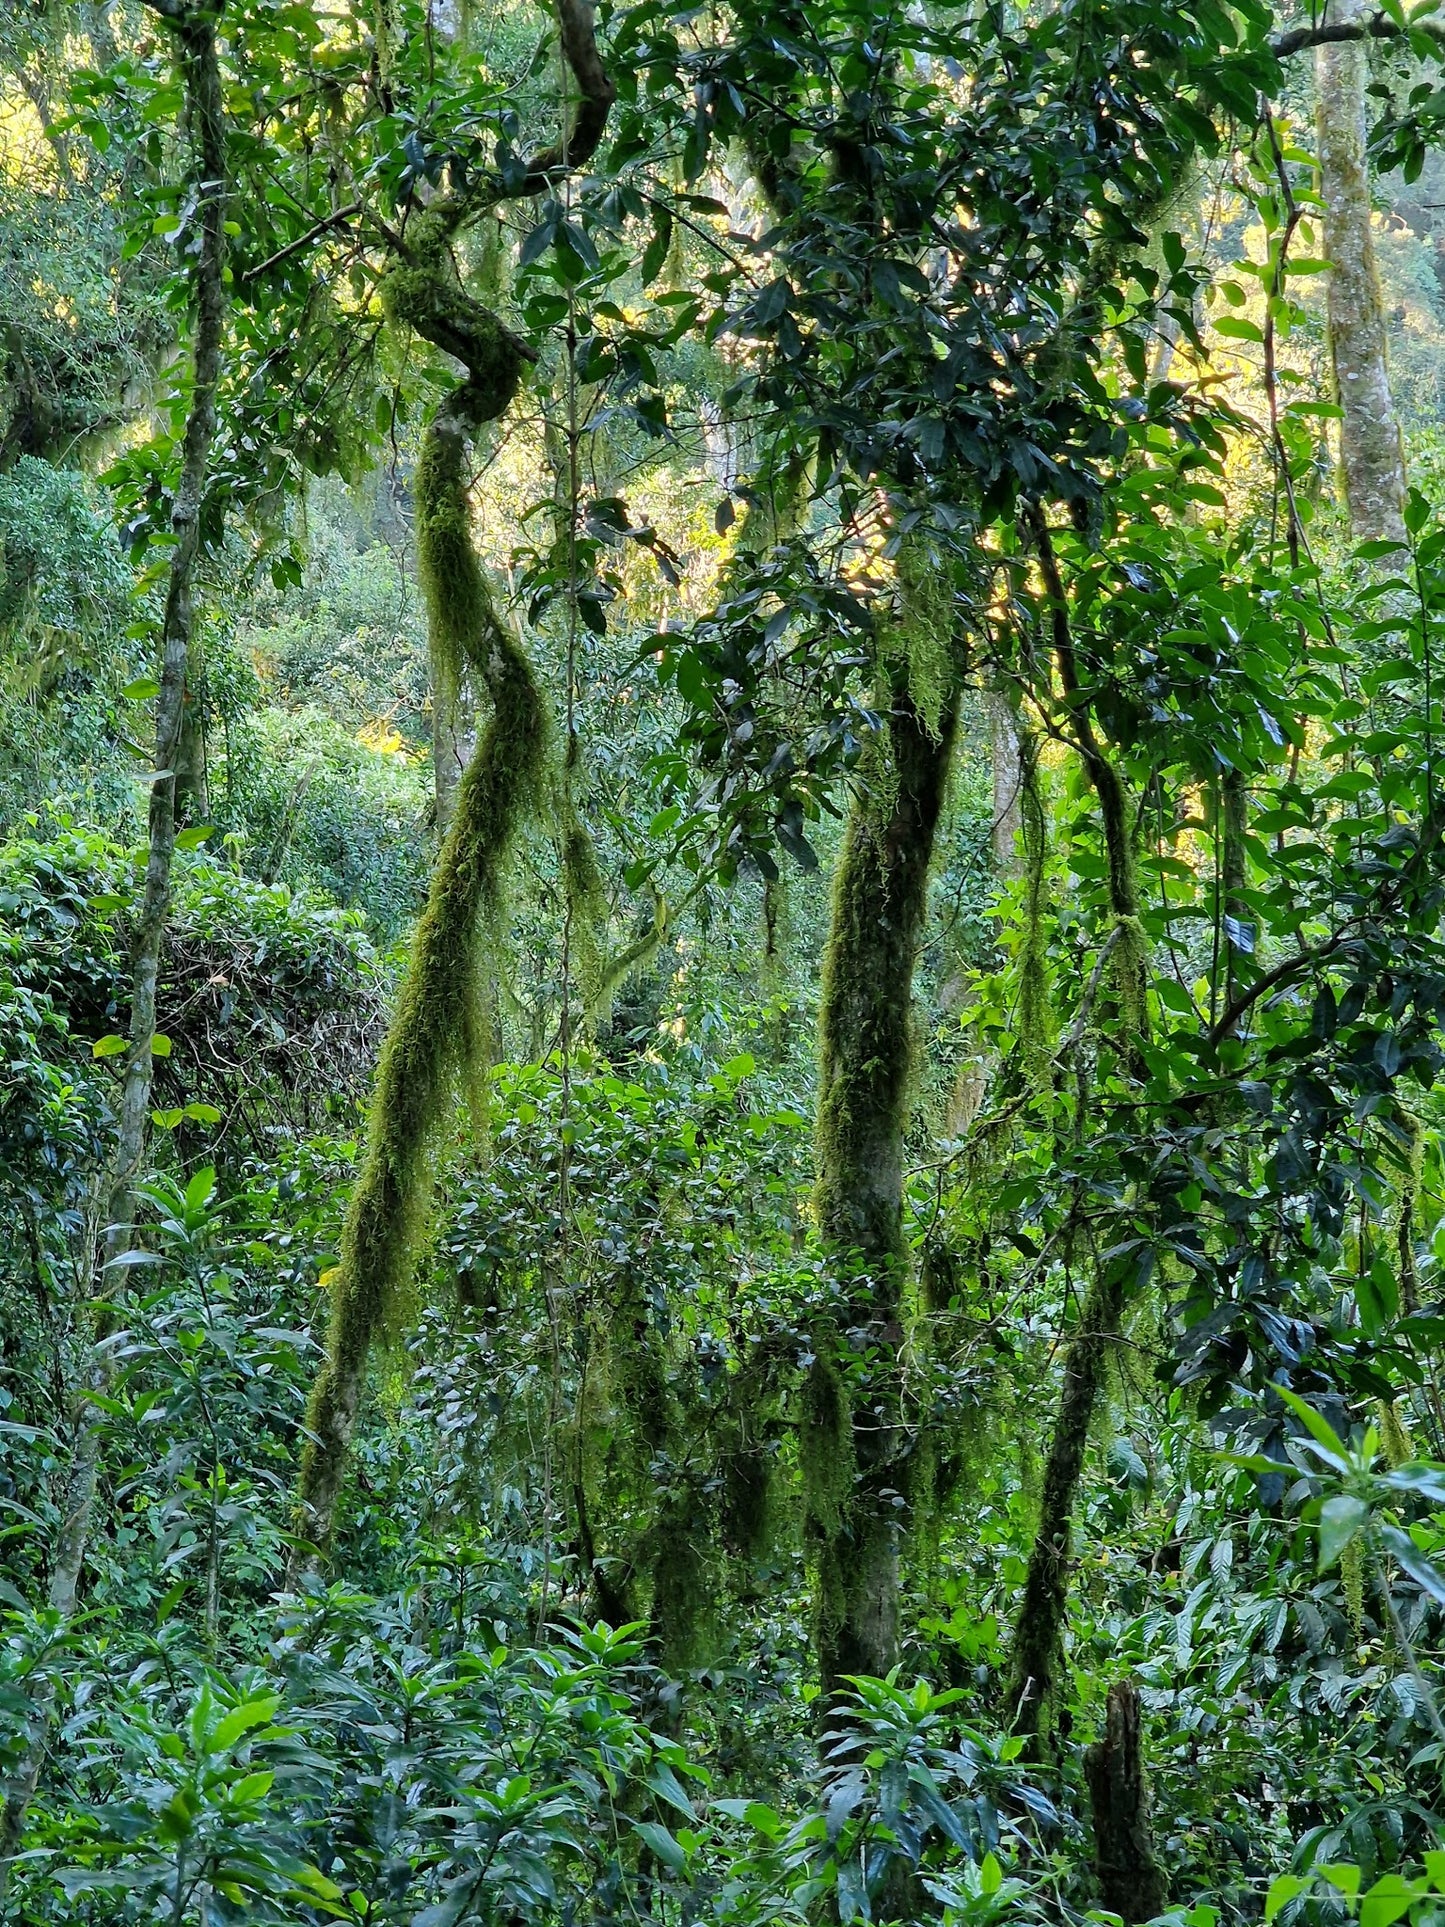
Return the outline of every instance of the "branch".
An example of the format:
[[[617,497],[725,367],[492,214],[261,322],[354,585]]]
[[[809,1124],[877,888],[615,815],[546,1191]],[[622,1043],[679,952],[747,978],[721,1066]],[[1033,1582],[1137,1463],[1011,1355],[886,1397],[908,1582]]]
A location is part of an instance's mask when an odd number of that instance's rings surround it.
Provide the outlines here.
[[[1445,51],[1445,22],[1424,20],[1404,25],[1385,13],[1377,13],[1365,19],[1298,27],[1272,37],[1267,44],[1277,58],[1282,59],[1325,45],[1350,43],[1370,39],[1396,39],[1419,32],[1434,40]]]
[[[318,221],[302,235],[277,251],[257,265],[245,271],[240,278],[242,285],[248,284],[306,247],[332,228],[343,225],[362,212],[361,202],[355,202]]]
[[[603,66],[597,46],[591,0],[558,0],[557,9],[563,55],[581,93],[571,122],[559,142],[533,159],[518,194],[529,197],[543,191],[555,176],[585,166],[599,146],[616,94],[616,87]]]
[[[1233,1031],[1239,1020],[1261,998],[1277,987],[1338,951],[1346,941],[1344,934],[1338,934],[1325,944],[1285,960],[1268,971],[1228,1007],[1209,1032],[1209,1044],[1216,1046]]]
[[[589,161],[600,144],[618,90],[603,66],[597,45],[592,0],[556,0],[561,42],[565,62],[579,89],[579,97],[561,139],[529,160],[521,183],[510,188],[495,174],[482,176],[430,203],[424,214],[432,235],[450,236],[465,223],[504,202],[536,196]],[[398,250],[406,259],[407,249]]]

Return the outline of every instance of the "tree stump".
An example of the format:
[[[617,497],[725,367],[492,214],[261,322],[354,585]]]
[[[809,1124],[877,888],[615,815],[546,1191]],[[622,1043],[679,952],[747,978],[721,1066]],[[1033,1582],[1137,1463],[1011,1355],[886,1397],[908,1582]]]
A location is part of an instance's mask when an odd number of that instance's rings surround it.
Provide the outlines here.
[[[1167,1903],[1164,1879],[1154,1854],[1142,1753],[1139,1694],[1132,1680],[1116,1681],[1108,1691],[1105,1735],[1085,1750],[1084,1765],[1094,1820],[1095,1864],[1103,1905],[1133,1927],[1162,1913]]]

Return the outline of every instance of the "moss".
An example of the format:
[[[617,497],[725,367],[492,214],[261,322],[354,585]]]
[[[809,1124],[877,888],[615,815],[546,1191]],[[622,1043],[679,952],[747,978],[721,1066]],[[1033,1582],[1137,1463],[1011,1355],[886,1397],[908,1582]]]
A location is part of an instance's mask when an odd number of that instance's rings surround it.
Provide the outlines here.
[[[426,340],[465,364],[467,377],[445,404],[451,415],[474,428],[503,415],[516,395],[527,359],[521,344],[494,313],[468,295],[460,285],[448,248],[448,230],[425,215],[412,226],[409,259],[393,263],[381,280],[380,293],[384,313],[396,324],[411,327]]]
[[[1377,1417],[1381,1441],[1387,1461],[1393,1471],[1415,1461],[1418,1455],[1408,1431],[1400,1416],[1396,1401],[1383,1399],[1377,1402]]]
[[[561,865],[568,915],[568,947],[571,972],[581,996],[585,1027],[590,1031],[604,1011],[601,988],[607,970],[606,943],[610,906],[592,837],[571,806],[570,785],[564,786],[561,808]]]
[[[958,680],[954,595],[950,574],[926,542],[911,536],[902,542],[895,564],[898,584],[898,616],[884,631],[883,653],[903,663],[909,697],[932,737],[938,738],[944,726],[945,712],[955,696]]]
[[[907,1256],[903,1227],[903,1144],[908,1115],[913,1051],[912,986],[935,834],[946,796],[957,713],[956,686],[933,726],[919,708],[909,682],[910,666],[895,654],[890,675],[887,782],[875,777],[852,810],[837,865],[821,986],[815,1201],[820,1230],[838,1259],[843,1305],[819,1332],[801,1424],[808,1539],[813,1559],[820,1674],[829,1693],[843,1673],[886,1673],[896,1658],[900,1534],[911,1467],[901,1398]],[[837,1363],[844,1355],[843,1333],[866,1339],[870,1357],[861,1408],[851,1417]],[[841,1454],[838,1433],[846,1421],[852,1448]],[[846,1498],[840,1496],[840,1466],[848,1475]]]
[[[716,1651],[719,1613],[708,1513],[689,1482],[684,1481],[664,1499],[651,1531],[653,1584],[652,1625],[660,1661],[665,1669],[676,1674],[703,1663]]]
[[[492,714],[458,786],[455,815],[443,845],[413,942],[407,973],[380,1058],[364,1155],[345,1218],[325,1358],[312,1391],[299,1491],[299,1534],[325,1554],[370,1350],[403,1329],[419,1240],[431,1206],[433,1158],[462,1082],[486,1047],[479,983],[501,905],[507,862],[520,823],[537,798],[546,747],[545,711],[528,659],[495,607],[472,542],[467,484],[466,428],[480,407],[505,406],[515,388],[516,367],[494,353],[494,322],[434,267],[424,271],[395,267],[386,278],[390,310],[435,340],[428,323],[466,307],[466,346],[481,344],[467,383],[440,408],[427,429],[415,482],[418,559],[435,665],[455,679],[466,665],[491,698]]]
[[[601,968],[597,988],[587,1014],[589,1024],[600,1024],[610,1020],[614,998],[628,981],[647,969],[659,951],[668,929],[668,905],[661,893],[655,893],[653,918],[640,934]]]
[[[1364,1546],[1362,1536],[1357,1534],[1344,1548],[1340,1557],[1340,1574],[1347,1615],[1356,1640],[1362,1636],[1364,1613]]]
[[[849,1594],[844,1536],[853,1493],[855,1469],[850,1405],[837,1361],[820,1350],[811,1365],[804,1384],[799,1436],[799,1454],[804,1502],[805,1532],[815,1569],[814,1594],[815,1643],[821,1656],[836,1650],[847,1617]]]

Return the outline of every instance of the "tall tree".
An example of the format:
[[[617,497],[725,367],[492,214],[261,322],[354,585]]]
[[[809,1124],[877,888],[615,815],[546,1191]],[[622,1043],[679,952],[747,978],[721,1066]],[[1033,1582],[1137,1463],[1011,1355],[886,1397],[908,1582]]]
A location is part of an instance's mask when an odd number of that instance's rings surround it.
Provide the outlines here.
[[[475,176],[439,196],[392,243],[381,295],[389,317],[462,363],[466,376],[434,413],[425,434],[416,487],[418,561],[426,598],[431,655],[449,692],[459,688],[464,667],[488,691],[493,711],[456,789],[454,810],[416,933],[406,978],[381,1056],[365,1151],[345,1219],[325,1357],[313,1388],[298,1493],[299,1542],[292,1569],[293,1583],[313,1571],[329,1551],[348,1452],[373,1343],[397,1329],[431,1195],[433,1152],[462,1078],[486,1071],[478,991],[516,833],[541,784],[546,732],[542,701],[530,661],[494,603],[471,536],[466,456],[470,437],[483,425],[506,415],[534,352],[461,285],[452,246],[467,226],[505,202],[540,195],[590,159],[602,138],[616,91],[598,52],[590,0],[563,0],[558,14],[563,58],[578,92],[559,141],[510,174]]]
[[[173,544],[161,632],[154,763],[150,784],[145,885],[132,945],[130,1030],[115,1145],[105,1193],[97,1298],[102,1307],[126,1284],[128,1259],[136,1252],[135,1188],[145,1150],[152,1092],[159,964],[170,900],[177,827],[177,787],[194,621],[194,579],[201,543],[202,501],[216,424],[227,301],[225,280],[227,161],[225,112],[217,46],[221,6],[190,5],[190,0],[148,0],[171,31],[184,84],[196,236],[190,278],[193,324],[191,395],[170,519]],[[87,1370],[74,1402],[75,1433],[65,1491],[62,1527],[52,1557],[47,1603],[64,1624],[75,1613],[91,1528],[103,1421],[92,1395],[105,1393],[114,1372],[109,1313],[100,1310]],[[0,1894],[17,1848],[48,1744],[54,1689],[32,1708],[30,1736],[0,1817]]]

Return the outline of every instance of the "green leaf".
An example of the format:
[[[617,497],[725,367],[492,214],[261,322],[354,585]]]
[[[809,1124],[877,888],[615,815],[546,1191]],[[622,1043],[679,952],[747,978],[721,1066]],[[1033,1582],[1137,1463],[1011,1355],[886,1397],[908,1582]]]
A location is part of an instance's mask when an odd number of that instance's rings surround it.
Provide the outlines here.
[[[96,1041],[92,1046],[92,1056],[96,1059],[104,1059],[120,1055],[128,1049],[128,1040],[117,1034],[110,1034]]]
[[[1347,1547],[1368,1522],[1371,1511],[1366,1502],[1353,1494],[1339,1493],[1327,1499],[1322,1507],[1319,1525],[1319,1568],[1322,1572],[1333,1566]]]
[[[1325,1879],[1353,1902],[1358,1894],[1361,1880],[1361,1870],[1357,1864],[1345,1862],[1325,1864],[1318,1870]]]
[[[1326,1420],[1298,1395],[1286,1387],[1277,1385],[1274,1389],[1279,1397],[1299,1419],[1322,1449],[1325,1457],[1341,1472],[1349,1471],[1348,1449]]]
[[[690,1819],[696,1819],[696,1813],[692,1803],[672,1769],[664,1761],[655,1761],[646,1777],[647,1786],[660,1798]]]
[[[986,1896],[991,1896],[997,1893],[1002,1883],[1002,1870],[995,1855],[990,1851],[985,1856],[979,1870],[981,1892]]]
[[[125,686],[121,693],[124,699],[133,702],[141,702],[152,699],[159,694],[160,684],[152,678],[142,676]]]
[[[1387,1873],[1379,1878],[1364,1896],[1360,1911],[1360,1927],[1389,1927],[1407,1911],[1422,1889],[1416,1883],[1407,1881],[1397,1873]]]
[[[1292,1874],[1281,1874],[1272,1881],[1267,1894],[1264,1913],[1264,1921],[1266,1925],[1274,1920],[1281,1910],[1305,1890],[1309,1883],[1305,1877]]]
[[[168,1058],[172,1052],[172,1039],[166,1034],[158,1031],[152,1033],[151,1042],[151,1051],[153,1056],[161,1058]]]
[[[201,846],[214,832],[214,825],[193,826],[181,831],[176,836],[176,848],[185,851],[193,850]]]
[[[248,1732],[271,1721],[280,1703],[279,1695],[270,1694],[248,1701],[228,1712],[204,1738],[206,1749],[212,1753],[221,1753],[229,1750]]]
[[[674,1872],[680,1872],[686,1864],[686,1854],[680,1843],[666,1827],[657,1822],[632,1820],[631,1824],[655,1857]]]
[[[188,1182],[185,1191],[185,1203],[188,1212],[197,1212],[210,1200],[215,1188],[216,1175],[213,1167],[207,1165],[197,1170]]]

